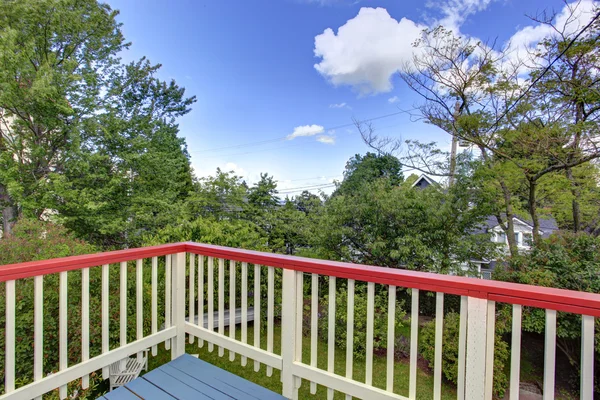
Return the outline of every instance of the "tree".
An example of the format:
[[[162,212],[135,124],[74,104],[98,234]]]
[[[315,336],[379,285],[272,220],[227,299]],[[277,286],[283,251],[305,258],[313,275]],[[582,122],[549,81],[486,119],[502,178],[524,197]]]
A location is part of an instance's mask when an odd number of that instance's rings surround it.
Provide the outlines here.
[[[468,178],[459,176],[456,185],[446,192],[442,187],[432,186],[422,190],[413,187],[407,182],[397,186],[390,184],[389,178],[382,178],[363,185],[356,192],[334,196],[327,200],[323,212],[313,233],[313,244],[320,257],[367,264],[445,273],[463,273],[463,266],[470,266],[471,260],[491,257],[494,253],[494,245],[486,234],[475,234],[488,212],[479,202],[478,189]]]
[[[388,154],[376,154],[368,152],[363,156],[357,154],[347,162],[344,172],[344,177],[342,181],[338,186],[332,196],[344,194],[350,194],[359,190],[361,186],[367,183],[373,182],[378,179],[385,177],[391,185],[398,185],[403,181],[402,166],[399,160],[395,156]]]
[[[260,180],[249,189],[248,194],[248,203],[257,210],[268,210],[273,208],[279,204],[279,199],[277,196],[277,184],[273,177],[268,175],[267,173],[260,173]]]
[[[218,220],[246,218],[248,207],[247,203],[248,189],[246,185],[239,176],[235,175],[233,171],[224,172],[217,168],[215,175],[201,178],[194,184],[194,191],[188,200],[189,215],[192,220],[199,217],[212,217]]]
[[[28,0],[23,2],[7,1],[0,12],[0,19],[5,22],[0,33],[0,57],[6,66],[0,73],[0,107],[3,111],[0,121],[0,199],[4,208],[4,232],[9,235],[13,218],[21,214],[37,217],[50,210],[81,238],[105,246],[128,246],[138,244],[143,233],[163,227],[180,216],[184,200],[192,189],[192,177],[185,142],[178,137],[177,118],[188,113],[195,97],[186,98],[183,90],[174,82],[166,83],[155,77],[160,65],[153,65],[144,58],[126,65],[121,63],[116,54],[127,47],[115,18],[118,13],[95,1]]]
[[[3,1],[0,11],[0,105],[0,204],[2,208],[4,234],[10,236],[15,219],[22,214],[37,217],[46,209],[45,196],[48,175],[62,171],[71,151],[79,146],[79,123],[98,109],[97,98],[105,80],[118,62],[117,53],[127,47],[116,19],[117,13],[106,4],[100,4],[94,0],[72,1],[42,0]]]

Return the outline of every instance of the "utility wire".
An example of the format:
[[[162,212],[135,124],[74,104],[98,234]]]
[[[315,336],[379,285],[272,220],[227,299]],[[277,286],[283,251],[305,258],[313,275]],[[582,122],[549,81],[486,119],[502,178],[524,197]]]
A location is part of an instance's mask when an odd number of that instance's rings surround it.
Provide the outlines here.
[[[267,140],[252,142],[241,144],[221,147],[190,152],[192,154],[202,153],[212,151],[216,151],[220,150],[255,146],[281,141],[287,139],[288,135],[281,137]],[[358,121],[363,123],[391,117],[397,115],[407,112],[405,111],[399,111],[394,113],[378,116],[360,121]],[[331,127],[324,128],[323,132],[347,127],[354,126],[354,123],[345,124]]]

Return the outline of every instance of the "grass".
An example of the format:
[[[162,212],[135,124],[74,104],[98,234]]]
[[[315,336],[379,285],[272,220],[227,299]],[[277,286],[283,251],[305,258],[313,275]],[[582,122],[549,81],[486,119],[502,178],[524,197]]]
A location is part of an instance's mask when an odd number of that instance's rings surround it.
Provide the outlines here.
[[[207,344],[199,349],[197,338],[193,344],[186,344],[186,352],[190,354],[198,354],[199,358],[216,366],[278,393],[281,393],[280,371],[274,369],[271,377],[266,377],[266,367],[262,364],[259,372],[254,372],[254,361],[249,359],[245,367],[241,366],[239,353],[233,362],[229,361],[229,351],[226,350],[223,357],[218,357],[218,350],[216,345],[213,352],[209,352]],[[408,396],[409,384],[409,363],[401,361],[395,363],[394,374],[394,392],[404,396]],[[427,372],[417,368],[417,399],[431,399],[433,395],[433,376]],[[386,385],[386,358],[375,355],[373,361],[373,386],[384,389]],[[309,391],[310,383],[304,380],[299,390],[299,398],[303,399],[308,398],[325,399],[328,390],[320,385],[315,396],[311,395]],[[161,365],[170,361],[170,351],[165,350],[164,345],[160,344],[157,357],[151,357],[149,361],[149,369],[157,368]],[[327,343],[322,340],[318,340],[318,351],[317,366],[322,369],[327,370]],[[336,374],[345,375],[345,350],[335,349],[335,365],[334,370]],[[365,365],[364,360],[354,359],[353,379],[364,383],[365,373]],[[442,399],[456,399],[456,388],[444,382],[442,386]],[[279,326],[274,326],[274,352],[280,354],[281,348],[281,331]],[[302,360],[305,364],[310,362],[310,339],[305,337],[303,341],[303,356]],[[252,324],[248,325],[248,343],[253,343],[254,338]],[[261,348],[266,349],[266,330],[262,330],[261,335]],[[344,394],[336,392],[334,399],[345,399]],[[239,327],[236,328],[236,338],[240,340],[241,334]]]

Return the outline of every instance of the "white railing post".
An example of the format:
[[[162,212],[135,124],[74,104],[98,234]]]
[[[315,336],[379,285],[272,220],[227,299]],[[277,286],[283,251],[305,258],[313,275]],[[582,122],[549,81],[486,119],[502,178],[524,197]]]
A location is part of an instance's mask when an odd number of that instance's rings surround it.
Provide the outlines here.
[[[296,290],[296,272],[290,269],[283,269],[282,296],[282,306],[281,341],[282,347],[281,351],[282,357],[282,369],[281,373],[282,387],[282,395],[290,399],[294,398],[295,386],[294,384],[295,380],[292,370],[294,361],[296,361],[296,356],[295,352],[296,348],[296,331],[295,327],[296,323],[296,303],[297,299]]]
[[[473,297],[468,297],[467,326],[466,370],[465,379],[465,399],[474,400],[484,400],[486,371],[486,350],[488,319],[487,310],[487,300]],[[492,315],[491,318],[496,317]]]
[[[171,348],[171,358],[174,359],[184,354],[185,352],[185,283],[186,261],[186,253],[182,252],[177,254],[172,257],[172,277],[171,281],[172,287],[172,310],[171,314],[172,320],[172,326],[176,326],[176,336],[172,339]]]

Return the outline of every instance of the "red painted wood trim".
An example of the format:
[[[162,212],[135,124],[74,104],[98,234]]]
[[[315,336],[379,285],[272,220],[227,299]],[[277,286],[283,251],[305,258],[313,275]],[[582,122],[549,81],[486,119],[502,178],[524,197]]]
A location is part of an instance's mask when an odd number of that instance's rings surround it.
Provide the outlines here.
[[[99,253],[68,257],[14,264],[9,264],[0,266],[0,282],[31,277],[96,266],[140,259],[177,253],[186,251],[186,243],[172,244]]]
[[[313,259],[229,248],[218,246],[193,243],[187,243],[187,251],[198,254],[277,267],[283,267],[305,272],[378,283],[458,295],[462,295],[536,307],[544,307],[567,312],[574,312],[589,315],[600,316],[600,294],[512,283],[405,270]]]
[[[600,317],[600,294],[589,293],[511,283],[412,271],[306,258],[187,242],[142,248],[124,250],[16,264],[0,266],[0,282],[84,268],[182,252],[189,252],[202,255],[282,268],[286,268],[304,272],[409,288],[482,298],[508,303],[545,308],[596,316]]]

